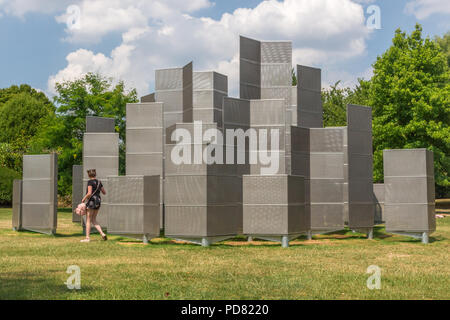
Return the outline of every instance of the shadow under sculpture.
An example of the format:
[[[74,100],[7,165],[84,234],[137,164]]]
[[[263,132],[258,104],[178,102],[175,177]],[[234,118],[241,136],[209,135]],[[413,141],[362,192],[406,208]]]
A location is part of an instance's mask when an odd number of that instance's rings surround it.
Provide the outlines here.
[[[160,175],[153,176],[112,176],[108,177],[108,188],[110,195],[110,199],[108,211],[108,233],[141,240],[146,244],[151,239],[159,236],[160,232],[160,197],[159,193],[160,185]]]
[[[417,238],[421,238],[423,243],[428,243],[430,234],[436,230],[435,211],[435,193],[433,155],[432,151],[424,149],[406,149],[402,150],[384,150],[385,208],[384,214],[386,223],[386,231],[392,233],[397,234],[408,235]]]

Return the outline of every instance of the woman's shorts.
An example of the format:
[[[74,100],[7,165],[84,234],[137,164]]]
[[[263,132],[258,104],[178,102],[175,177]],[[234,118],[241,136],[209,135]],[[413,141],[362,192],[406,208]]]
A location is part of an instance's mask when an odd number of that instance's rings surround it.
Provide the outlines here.
[[[100,209],[101,205],[101,201],[97,201],[97,204],[96,201],[93,199],[92,199],[87,203],[87,207],[88,209],[92,209],[96,210]]]

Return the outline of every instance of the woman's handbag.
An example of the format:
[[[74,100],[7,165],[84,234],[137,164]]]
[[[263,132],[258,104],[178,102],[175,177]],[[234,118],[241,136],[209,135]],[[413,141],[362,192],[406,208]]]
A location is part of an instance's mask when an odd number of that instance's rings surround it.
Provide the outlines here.
[[[100,181],[99,182],[96,189],[92,194],[88,201],[85,203],[80,203],[75,210],[75,213],[78,215],[83,216],[87,214],[87,208],[86,203],[89,203],[93,197],[94,204],[96,208],[100,206],[100,200],[98,196],[92,197],[96,194],[100,187],[102,185]]]

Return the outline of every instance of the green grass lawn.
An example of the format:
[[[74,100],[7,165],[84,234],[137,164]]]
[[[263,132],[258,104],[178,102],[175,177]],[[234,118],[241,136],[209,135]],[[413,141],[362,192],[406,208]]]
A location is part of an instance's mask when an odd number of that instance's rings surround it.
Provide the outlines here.
[[[421,244],[420,240],[385,234],[383,228],[376,228],[375,240],[366,240],[363,235],[346,232],[329,235],[316,236],[311,242],[301,239],[294,242],[289,249],[282,249],[279,244],[268,242],[256,242],[249,244],[241,237],[205,248],[189,244],[175,243],[168,239],[156,239],[149,245],[117,236],[110,236],[110,241],[104,242],[95,234],[89,244],[78,242],[83,238],[81,226],[71,222],[71,210],[60,210],[58,217],[58,228],[56,237],[27,232],[12,232],[11,227],[11,209],[0,209],[0,299],[450,299],[450,218],[438,219],[437,231],[433,234],[428,245]],[[371,265],[378,265],[382,270],[382,290],[370,290],[366,287],[367,267]],[[68,290],[64,283],[69,275],[65,272],[70,265],[77,265],[81,268],[82,288],[77,291]]]

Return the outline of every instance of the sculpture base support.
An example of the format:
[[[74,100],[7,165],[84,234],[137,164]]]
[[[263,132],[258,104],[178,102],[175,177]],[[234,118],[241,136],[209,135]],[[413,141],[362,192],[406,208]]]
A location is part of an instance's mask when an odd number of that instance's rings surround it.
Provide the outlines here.
[[[208,247],[213,244],[219,242],[223,241],[227,239],[233,238],[236,235],[221,236],[201,237],[195,237],[197,238],[191,237],[185,237],[173,236],[167,235],[168,238],[171,238],[179,241],[183,241],[188,242],[194,244],[200,245],[204,247]]]
[[[430,232],[402,232],[396,231],[394,232],[386,231],[393,234],[404,236],[408,236],[417,239],[421,239],[421,242],[424,244],[428,244],[429,242],[429,238]]]
[[[289,246],[289,242],[296,239],[302,235],[306,234],[306,235],[310,234],[310,231],[306,232],[294,234],[284,235],[253,235],[248,237],[253,239],[257,238],[262,239],[267,241],[280,242],[283,248],[288,248]]]
[[[119,236],[130,239],[142,241],[145,244],[149,244],[151,240],[151,239],[156,238],[160,235],[144,234],[128,234],[115,232],[111,232],[108,234]]]
[[[356,232],[361,233],[365,233],[367,235],[367,239],[372,240],[373,240],[373,228],[365,228],[361,229],[357,229],[351,230],[355,233]]]

